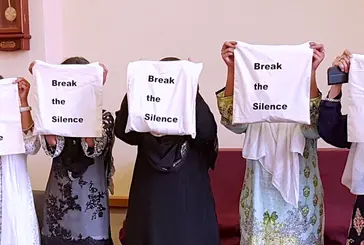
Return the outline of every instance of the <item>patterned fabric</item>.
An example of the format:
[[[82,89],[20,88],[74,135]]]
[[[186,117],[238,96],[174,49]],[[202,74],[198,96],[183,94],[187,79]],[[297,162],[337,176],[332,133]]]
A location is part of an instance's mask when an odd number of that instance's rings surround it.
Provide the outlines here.
[[[300,188],[299,207],[295,208],[284,201],[280,193],[271,183],[272,177],[262,166],[259,161],[253,160],[247,160],[245,176],[241,196],[239,208],[240,216],[241,238],[240,245],[274,245],[278,244],[291,245],[323,245],[324,206],[323,197],[323,190],[318,168],[317,157],[317,140],[319,137],[316,126],[318,118],[318,109],[321,98],[321,94],[318,98],[312,99],[310,105],[311,125],[302,125],[302,131],[306,139],[304,154],[300,158]],[[249,125],[245,124],[232,125],[232,111],[233,97],[224,97],[224,91],[217,93],[218,106],[221,116],[221,122],[225,127],[234,132],[240,134],[245,132]]]
[[[109,196],[108,191],[108,179],[110,176],[110,170],[113,166],[111,153],[114,140],[114,119],[110,112],[103,112],[103,137],[94,139],[94,147],[89,147],[85,141],[80,141],[82,152],[85,156],[93,159],[93,162],[81,176],[76,178],[62,163],[62,157],[60,157],[67,144],[75,144],[79,141],[74,140],[68,141],[63,137],[57,136],[57,143],[55,147],[50,147],[42,136],[41,141],[42,145],[47,155],[53,158],[53,162],[49,179],[47,184],[44,214],[44,226],[42,230],[42,244],[47,245],[69,245],[73,244],[86,245],[108,245],[113,244],[110,235],[110,221],[108,203]]]
[[[362,196],[358,196],[354,205],[352,218],[351,223],[349,230],[348,239],[346,245],[364,245],[364,196],[360,195]]]

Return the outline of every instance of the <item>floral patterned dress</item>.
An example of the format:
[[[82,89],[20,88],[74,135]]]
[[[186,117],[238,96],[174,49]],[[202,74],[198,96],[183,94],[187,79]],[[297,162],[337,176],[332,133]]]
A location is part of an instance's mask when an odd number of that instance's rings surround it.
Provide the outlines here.
[[[318,109],[321,99],[321,95],[318,98],[312,99],[310,105],[311,125],[302,125],[302,131],[306,139],[305,147],[303,156],[300,156],[300,192],[298,209],[284,201],[279,191],[273,186],[271,174],[266,171],[258,161],[247,159],[245,175],[239,207],[240,217],[241,238],[240,245],[323,245],[324,211],[323,189],[320,177],[317,159],[317,140],[319,136],[317,131]],[[218,107],[221,115],[221,123],[227,128],[235,133],[243,134],[250,125],[240,124],[232,125],[233,97],[224,97],[224,89],[217,92]]]
[[[108,112],[103,112],[103,137],[94,139],[94,147],[88,147],[86,141],[75,138],[68,138],[57,136],[57,143],[55,147],[48,145],[44,137],[41,137],[41,143],[46,154],[53,158],[52,167],[46,189],[43,226],[42,231],[42,245],[109,245],[113,244],[110,234],[109,198],[108,187],[111,183],[108,180],[113,171],[113,163],[111,153],[114,141],[114,117]],[[66,167],[67,160],[75,157],[68,155],[75,148],[80,149],[82,155],[81,159],[91,160],[91,163],[82,174],[76,175]],[[79,162],[73,162],[75,166]],[[82,162],[81,167],[85,164]]]

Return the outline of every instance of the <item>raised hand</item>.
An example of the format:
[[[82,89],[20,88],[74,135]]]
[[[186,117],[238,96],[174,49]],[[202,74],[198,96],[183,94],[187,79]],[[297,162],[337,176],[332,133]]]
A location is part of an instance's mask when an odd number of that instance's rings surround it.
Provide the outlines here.
[[[324,60],[325,56],[325,51],[324,46],[323,44],[319,44],[314,42],[310,42],[310,48],[314,49],[313,50],[313,56],[312,67],[312,71],[315,72],[323,60]]]
[[[227,66],[230,68],[233,68],[234,66],[234,51],[236,47],[237,43],[238,42],[232,41],[228,41],[224,43],[221,50],[221,54],[222,58]]]
[[[30,84],[29,83],[26,79],[21,77],[22,78],[18,78],[14,83],[17,83],[18,85],[18,92],[21,105],[22,106],[28,106],[28,100],[27,100],[30,88]]]
[[[350,68],[350,59],[352,56],[351,52],[349,50],[345,50],[342,54],[342,55],[336,57],[332,65],[335,66],[339,67],[340,70],[344,72],[348,73]]]

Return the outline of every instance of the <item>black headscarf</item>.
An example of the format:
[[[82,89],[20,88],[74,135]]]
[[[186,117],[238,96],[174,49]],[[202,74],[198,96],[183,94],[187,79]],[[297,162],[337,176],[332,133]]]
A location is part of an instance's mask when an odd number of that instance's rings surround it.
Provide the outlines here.
[[[139,148],[152,166],[156,169],[163,172],[170,172],[177,171],[184,163],[188,153],[192,147],[198,147],[199,154],[202,156],[210,168],[214,168],[218,153],[218,141],[217,136],[212,140],[200,143],[192,139],[191,136],[168,136],[157,137],[150,134],[145,134],[143,137],[143,146]],[[203,116],[206,114],[204,105],[206,104],[198,92],[196,99],[196,114],[201,114],[198,116]],[[197,127],[202,126],[204,125],[197,125]]]
[[[146,134],[143,140],[143,144],[142,151],[149,161],[150,164],[156,169],[163,172],[170,172],[175,171],[179,169],[183,163],[187,155],[190,145],[188,138],[190,137],[174,136],[168,136],[156,137],[150,134]]]
[[[73,178],[78,178],[82,176],[86,171],[90,165],[94,164],[94,159],[86,156],[83,147],[82,149],[81,138],[69,137],[64,137],[65,143],[62,153],[57,157],[60,159],[62,166],[66,169],[71,173]],[[113,160],[112,151],[114,143],[113,124],[114,126],[113,118],[110,113],[103,110],[103,122],[104,131],[107,137],[107,142],[105,142],[106,146],[103,152],[105,169],[107,175],[109,176],[110,173],[113,172]],[[86,150],[91,154],[94,148],[90,148]]]
[[[94,164],[94,159],[87,157],[86,156],[82,148],[81,142],[81,138],[67,137],[65,137],[65,143],[64,148],[62,152],[59,157],[64,168],[68,170],[72,175],[73,178],[78,178],[82,176],[86,171],[90,165]]]

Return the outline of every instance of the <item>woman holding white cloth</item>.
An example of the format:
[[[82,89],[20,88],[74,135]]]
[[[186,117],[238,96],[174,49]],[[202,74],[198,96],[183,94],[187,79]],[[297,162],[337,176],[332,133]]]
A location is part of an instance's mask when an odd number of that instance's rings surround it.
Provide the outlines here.
[[[217,218],[215,210],[215,205],[210,183],[209,170],[214,168],[218,153],[217,126],[213,115],[201,95],[197,91],[196,102],[196,137],[172,135],[162,135],[154,133],[144,133],[133,131],[125,133],[129,111],[127,96],[124,97],[119,110],[116,114],[115,127],[115,133],[116,137],[128,144],[138,146],[138,151],[130,190],[128,210],[120,242],[124,245],[216,245],[220,244]],[[179,61],[176,57],[168,57],[161,60],[166,62]]]
[[[264,158],[257,160],[247,159],[245,175],[239,207],[241,234],[241,245],[258,245],[285,244],[306,245],[310,244],[323,245],[323,225],[324,220],[323,207],[323,191],[317,163],[317,141],[319,137],[316,126],[318,115],[318,108],[321,96],[316,84],[316,70],[324,58],[324,48],[322,44],[310,43],[313,53],[311,84],[311,100],[310,105],[311,125],[298,125],[279,123],[243,124],[232,124],[234,80],[234,51],[238,42],[232,41],[224,43],[221,52],[222,57],[228,68],[226,87],[216,93],[218,105],[221,116],[221,123],[227,128],[235,133],[246,133],[244,142],[243,153],[249,153],[249,147],[254,147],[248,142],[254,142],[258,145],[270,145],[276,149],[287,149],[288,142],[296,140],[295,137],[302,138],[302,154],[293,155],[291,151],[282,151],[277,154],[267,153]],[[278,169],[269,169],[263,162],[267,162],[267,158],[272,158],[273,165],[280,161],[289,163],[277,171],[283,173],[289,171],[285,167],[295,164],[299,166],[299,179],[294,181],[298,184],[297,205],[290,204],[284,197],[283,191],[279,190],[274,182],[272,173]],[[259,130],[266,137],[267,141],[263,142],[258,135],[255,139],[253,130]],[[275,143],[272,138],[285,137]],[[282,97],[286,92],[282,87]],[[290,159],[295,159],[295,162],[290,162]]]
[[[332,85],[327,96],[328,97],[322,99],[319,110],[320,110],[320,115],[318,123],[320,135],[324,141],[336,147],[350,149],[348,160],[343,176],[342,182],[351,189],[351,192],[357,194],[357,198],[353,208],[352,219],[348,234],[347,245],[360,245],[364,243],[364,232],[363,228],[364,218],[364,195],[359,195],[358,191],[355,187],[360,187],[364,184],[360,181],[353,181],[356,179],[363,179],[360,175],[359,171],[353,171],[354,175],[352,175],[350,169],[354,163],[353,159],[358,159],[360,164],[361,164],[360,160],[362,156],[358,155],[363,153],[363,150],[358,150],[364,146],[361,143],[355,144],[356,150],[352,148],[352,143],[348,141],[348,134],[347,115],[342,115],[341,110],[342,84]],[[346,50],[334,60],[333,65],[339,67],[341,71],[348,73],[350,68],[350,59],[352,55],[350,51]],[[356,172],[358,176],[354,176]]]
[[[56,135],[46,135],[40,137],[43,150],[48,156],[52,158],[52,165],[45,193],[44,214],[42,232],[41,236],[42,240],[42,245],[113,245],[110,227],[109,198],[109,190],[113,194],[113,188],[112,177],[114,170],[112,151],[114,140],[114,118],[110,112],[103,110],[102,115],[102,136],[97,138],[89,138],[67,137]],[[65,60],[62,65],[86,65],[90,62],[82,57],[72,57]],[[105,66],[101,65],[104,69],[104,83],[106,82],[107,74],[107,70]],[[29,69],[32,73],[33,62]]]
[[[25,149],[25,154],[18,154],[14,155],[0,156],[1,190],[1,221],[0,225],[1,229],[1,245],[40,245],[40,239],[38,223],[36,215],[32,190],[30,179],[27,170],[27,155],[33,155],[37,153],[40,147],[39,137],[33,136],[32,131],[34,125],[30,111],[27,98],[29,93],[30,85],[24,78],[19,78],[16,82],[18,86],[22,129],[24,137]]]

